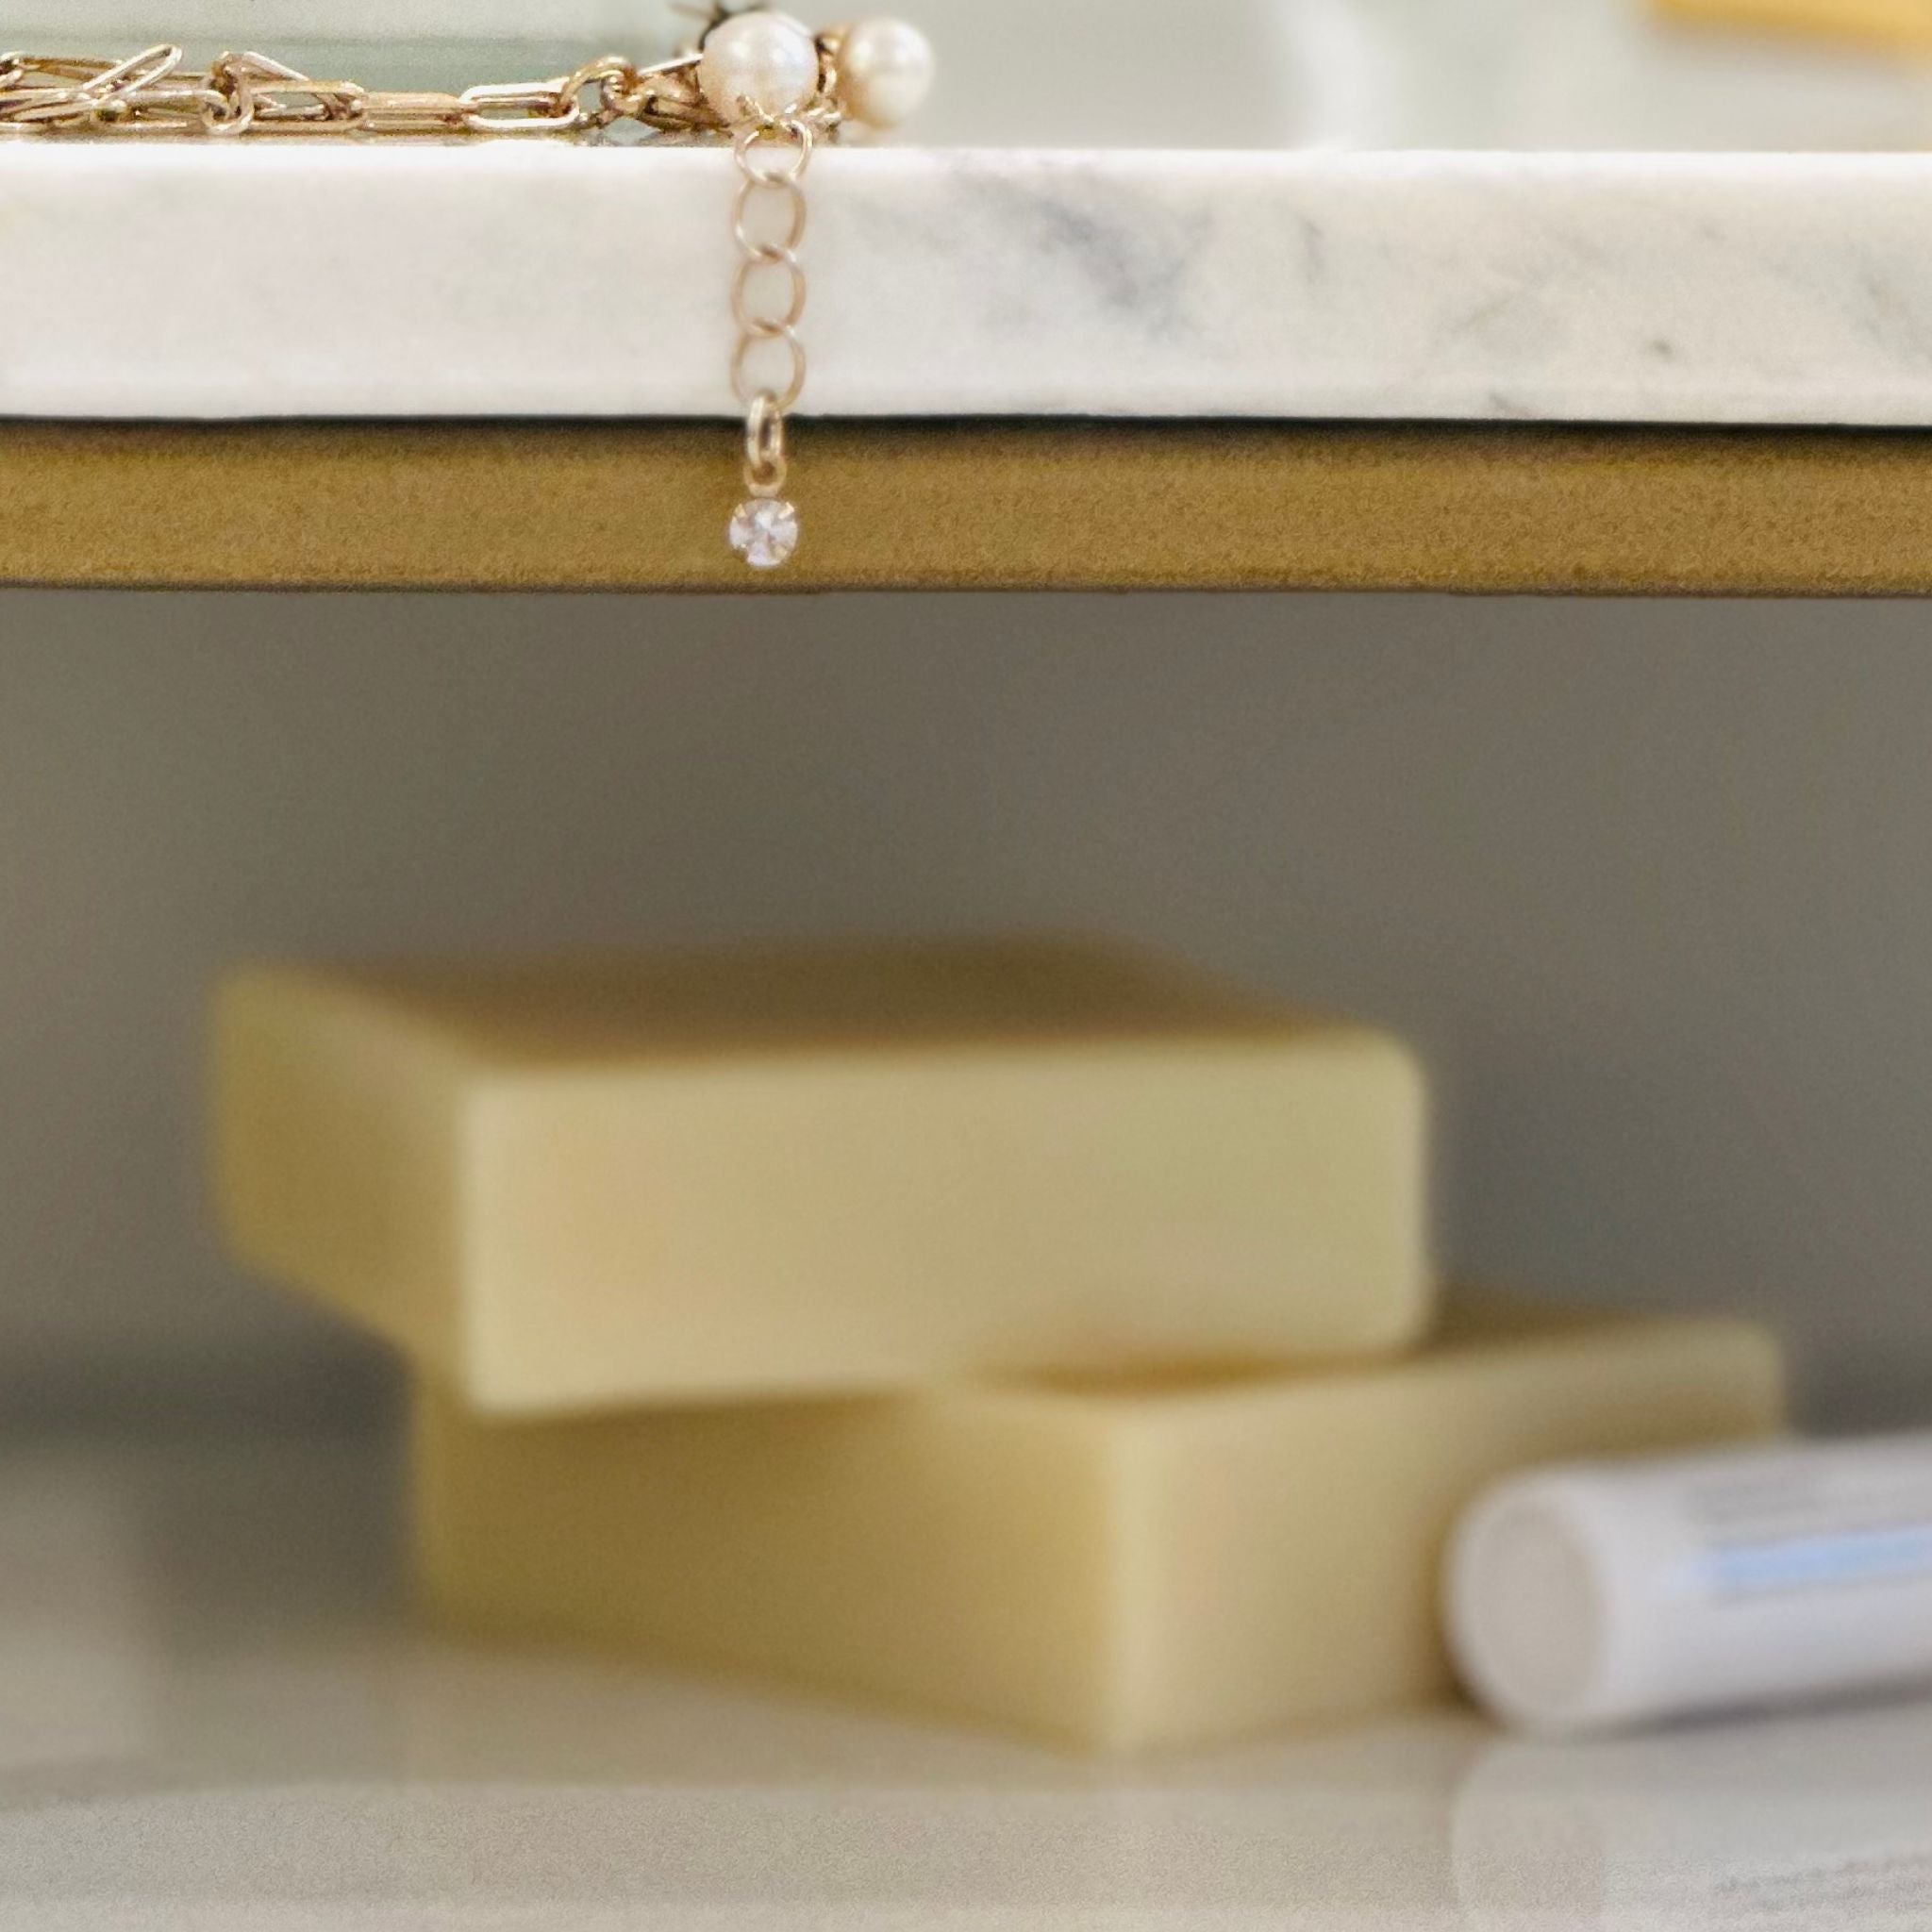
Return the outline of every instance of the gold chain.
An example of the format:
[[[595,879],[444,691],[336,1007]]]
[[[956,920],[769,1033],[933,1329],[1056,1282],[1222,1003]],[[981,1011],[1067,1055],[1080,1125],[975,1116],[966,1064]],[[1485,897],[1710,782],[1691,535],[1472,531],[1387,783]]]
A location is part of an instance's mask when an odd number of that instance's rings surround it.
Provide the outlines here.
[[[735,391],[747,412],[745,482],[748,497],[732,521],[731,541],[754,567],[768,568],[784,561],[798,540],[798,511],[782,497],[787,475],[786,417],[803,393],[808,373],[807,354],[798,331],[808,305],[808,284],[798,252],[807,231],[809,211],[803,185],[814,153],[816,137],[810,122],[791,116],[782,121],[741,128],[733,142],[741,180],[732,230],[741,255],[731,303],[740,336],[731,367]]]
[[[164,43],[120,61],[0,53],[0,137],[125,137],[234,139],[272,136],[433,137],[490,140],[594,135],[625,123],[655,140],[730,139],[741,180],[732,227],[740,258],[730,303],[739,336],[730,365],[731,387],[746,413],[744,481],[748,495],[730,521],[730,543],[756,569],[783,565],[799,542],[799,512],[783,495],[788,470],[787,419],[804,392],[808,360],[799,330],[809,292],[799,253],[808,220],[804,182],[819,144],[855,117],[889,125],[906,105],[879,81],[898,58],[929,75],[931,49],[912,31],[883,20],[812,35],[786,16],[739,10],[713,0],[698,45],[667,61],[643,67],[612,54],[548,80],[474,86],[460,92],[379,90],[343,79],[313,77],[259,53],[225,54],[205,69],[190,69],[181,47]]]
[[[553,137],[598,132],[625,121],[661,136],[724,134],[729,125],[708,105],[698,86],[695,52],[646,68],[613,54],[590,62],[570,75],[534,81],[474,86],[461,92],[378,90],[343,79],[315,78],[261,54],[225,54],[204,70],[191,70],[179,46],[159,45],[120,61],[0,53],[0,135],[171,137],[323,136]]]

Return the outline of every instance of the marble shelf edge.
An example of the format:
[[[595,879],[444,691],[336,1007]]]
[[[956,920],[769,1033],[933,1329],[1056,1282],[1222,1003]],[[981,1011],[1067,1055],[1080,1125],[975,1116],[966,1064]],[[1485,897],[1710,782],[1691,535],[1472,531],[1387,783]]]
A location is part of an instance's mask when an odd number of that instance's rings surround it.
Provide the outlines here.
[[[879,149],[829,153],[815,176],[809,408],[832,416],[1199,417],[1924,425],[1932,416],[1932,157]],[[671,417],[724,413],[730,165],[717,152],[608,148],[67,143],[0,142],[0,243],[10,286],[34,294],[0,308],[0,415],[65,418]]]

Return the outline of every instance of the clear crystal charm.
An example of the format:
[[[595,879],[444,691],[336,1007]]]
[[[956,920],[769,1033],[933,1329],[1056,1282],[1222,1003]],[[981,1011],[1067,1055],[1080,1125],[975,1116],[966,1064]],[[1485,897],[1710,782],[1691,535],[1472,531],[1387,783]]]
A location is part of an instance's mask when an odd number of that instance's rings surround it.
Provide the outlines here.
[[[781,567],[793,556],[800,539],[800,519],[795,506],[781,498],[751,498],[739,506],[728,527],[731,547],[753,569],[766,571]]]

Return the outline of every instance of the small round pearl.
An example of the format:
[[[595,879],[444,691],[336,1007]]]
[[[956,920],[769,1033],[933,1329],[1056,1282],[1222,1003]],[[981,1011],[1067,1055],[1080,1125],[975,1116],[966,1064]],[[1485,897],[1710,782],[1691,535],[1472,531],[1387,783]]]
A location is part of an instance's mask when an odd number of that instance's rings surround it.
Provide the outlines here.
[[[787,16],[759,9],[730,16],[711,30],[703,42],[698,72],[699,84],[708,105],[729,125],[782,117],[808,104],[819,91],[820,55],[810,31]]]
[[[842,105],[857,120],[879,129],[896,127],[910,118],[924,102],[935,79],[936,60],[931,43],[920,29],[898,20],[876,18],[856,23],[843,36],[837,59]]]

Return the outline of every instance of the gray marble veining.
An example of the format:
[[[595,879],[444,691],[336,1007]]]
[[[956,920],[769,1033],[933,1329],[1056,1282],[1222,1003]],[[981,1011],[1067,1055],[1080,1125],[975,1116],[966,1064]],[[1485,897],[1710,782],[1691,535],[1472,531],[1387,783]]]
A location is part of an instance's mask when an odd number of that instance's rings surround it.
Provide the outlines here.
[[[1932,62],[1673,26],[1638,0],[1194,0],[1182,24],[1163,0],[895,0],[942,48],[942,88],[918,131],[933,146],[827,154],[814,174],[808,409],[832,413],[1224,415],[1885,424],[1932,423]],[[98,292],[0,304],[0,411],[54,415],[726,414],[729,164],[717,154],[584,149],[49,146],[0,142],[0,265],[11,289]],[[265,0],[19,0],[25,12],[129,34],[174,20],[207,35],[312,22],[316,33],[391,33],[388,42],[315,58],[423,83],[529,71],[613,35],[655,52],[675,32],[664,0],[559,0],[543,20],[558,47],[434,43],[435,33],[507,31],[521,2]]]
[[[1313,152],[904,150],[833,152],[814,171],[810,409],[831,414],[1079,414],[1932,424],[1932,158],[1910,156],[1703,156]],[[0,246],[19,288],[87,289],[106,258],[127,299],[9,303],[0,309],[0,411],[43,415],[727,414],[730,162],[717,152],[541,147],[133,146],[17,142],[0,150]]]

